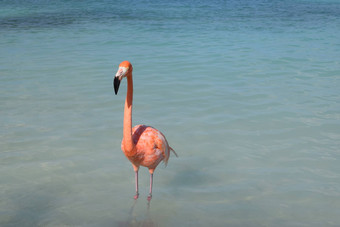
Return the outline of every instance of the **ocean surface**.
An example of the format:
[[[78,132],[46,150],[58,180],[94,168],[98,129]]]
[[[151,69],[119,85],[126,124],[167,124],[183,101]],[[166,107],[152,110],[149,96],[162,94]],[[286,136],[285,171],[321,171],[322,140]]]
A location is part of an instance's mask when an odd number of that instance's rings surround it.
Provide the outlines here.
[[[102,1],[0,0],[0,226],[264,226],[340,226],[340,2],[336,0],[180,0]],[[140,168],[140,198],[134,202],[134,173],[131,165],[120,149],[122,134],[126,81],[122,82],[118,96],[113,93],[112,80],[122,60],[130,60],[134,68],[134,90],[133,125],[144,124],[159,128],[180,157],[171,156],[167,167],[159,165],[155,173],[152,203],[147,202],[149,174],[146,168]]]

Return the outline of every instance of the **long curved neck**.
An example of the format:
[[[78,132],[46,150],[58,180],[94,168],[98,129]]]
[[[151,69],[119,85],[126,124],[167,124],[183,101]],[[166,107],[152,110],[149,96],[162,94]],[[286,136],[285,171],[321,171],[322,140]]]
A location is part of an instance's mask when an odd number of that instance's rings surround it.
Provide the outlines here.
[[[131,153],[135,150],[135,145],[132,138],[132,112],[133,92],[133,83],[132,72],[131,74],[127,76],[127,93],[125,102],[124,113],[123,137],[123,139],[124,149],[127,154],[132,155]]]

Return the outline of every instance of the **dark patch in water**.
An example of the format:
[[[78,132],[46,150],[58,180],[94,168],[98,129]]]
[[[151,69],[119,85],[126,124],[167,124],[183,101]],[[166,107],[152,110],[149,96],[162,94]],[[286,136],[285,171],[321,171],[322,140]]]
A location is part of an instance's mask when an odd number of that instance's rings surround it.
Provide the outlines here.
[[[155,23],[155,25],[166,25],[167,29],[172,26],[177,30],[184,24],[201,26],[203,22],[210,24],[218,30],[237,30],[241,28],[247,29],[264,30],[272,29],[291,28],[293,23],[296,29],[307,28],[314,29],[315,24],[325,24],[338,18],[340,10],[340,5],[336,3],[321,3],[316,2],[307,4],[303,2],[297,3],[293,1],[240,1],[232,0],[225,4],[213,1],[170,1],[166,3],[160,1],[156,1],[152,4],[138,1],[119,1],[112,3],[105,3],[94,1],[56,3],[53,1],[19,1],[3,3],[0,2],[0,7],[10,8],[15,7],[23,8],[27,10],[31,10],[29,15],[19,16],[0,16],[0,29],[19,29],[46,28],[60,26],[65,26],[79,22],[88,22],[103,23],[115,21],[129,21],[146,24]]]
[[[46,13],[44,14],[37,14],[26,16],[10,17],[0,18],[0,28],[13,28],[18,29],[18,28],[22,29],[41,28],[55,27],[60,26],[64,26],[72,24],[76,19],[73,15],[61,14],[54,14]]]

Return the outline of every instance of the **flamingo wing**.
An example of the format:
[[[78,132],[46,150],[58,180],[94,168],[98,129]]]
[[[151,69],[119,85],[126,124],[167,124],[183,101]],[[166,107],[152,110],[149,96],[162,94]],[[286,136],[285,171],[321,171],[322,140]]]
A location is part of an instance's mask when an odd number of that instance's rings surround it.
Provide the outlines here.
[[[169,157],[169,147],[167,142],[164,136],[161,132],[154,128],[150,126],[142,125],[138,125],[133,128],[133,139],[136,146],[137,152],[136,157],[141,165],[152,169],[156,167],[162,160],[166,163]]]

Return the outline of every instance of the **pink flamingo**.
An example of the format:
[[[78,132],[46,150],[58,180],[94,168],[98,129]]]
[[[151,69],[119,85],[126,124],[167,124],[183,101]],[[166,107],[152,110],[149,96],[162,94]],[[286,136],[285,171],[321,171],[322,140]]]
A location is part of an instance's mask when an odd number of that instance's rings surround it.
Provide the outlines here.
[[[167,164],[170,154],[170,149],[177,156],[176,152],[170,147],[164,135],[156,129],[152,127],[144,125],[138,125],[132,128],[132,112],[133,90],[133,81],[132,74],[133,68],[130,62],[126,61],[120,62],[119,68],[115,76],[113,85],[114,85],[115,94],[117,95],[121,80],[125,77],[127,78],[127,94],[125,102],[124,112],[123,139],[121,145],[121,149],[132,164],[135,174],[135,178],[136,194],[133,199],[138,199],[139,195],[138,184],[138,172],[140,165],[149,168],[150,178],[150,185],[149,194],[147,198],[149,202],[152,197],[153,173],[158,164],[162,161]]]

